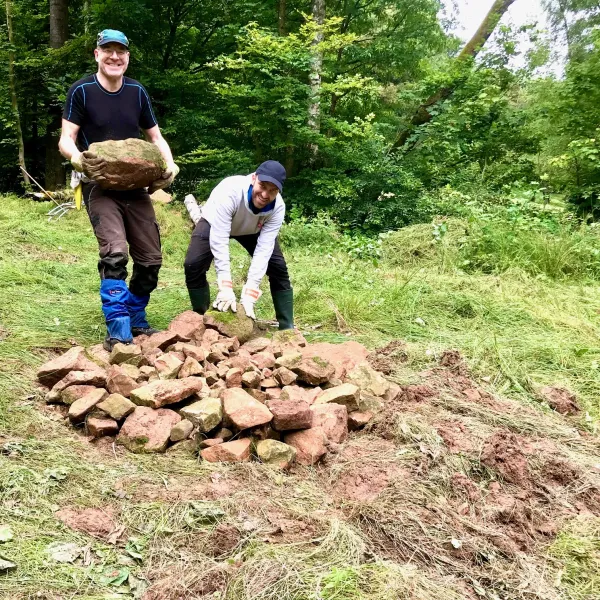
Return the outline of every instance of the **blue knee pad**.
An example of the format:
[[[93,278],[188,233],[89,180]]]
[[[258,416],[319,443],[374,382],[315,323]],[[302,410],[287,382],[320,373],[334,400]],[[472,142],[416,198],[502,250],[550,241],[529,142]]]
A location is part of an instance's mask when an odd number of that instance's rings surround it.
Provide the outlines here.
[[[130,292],[127,301],[127,308],[130,319],[131,327],[140,328],[149,328],[149,326],[146,315],[146,307],[150,299],[150,295],[139,296]]]
[[[131,323],[127,306],[129,295],[129,291],[125,281],[116,279],[105,279],[101,281],[100,292],[102,303],[102,308],[105,318],[108,331],[109,337],[126,342],[132,342]]]

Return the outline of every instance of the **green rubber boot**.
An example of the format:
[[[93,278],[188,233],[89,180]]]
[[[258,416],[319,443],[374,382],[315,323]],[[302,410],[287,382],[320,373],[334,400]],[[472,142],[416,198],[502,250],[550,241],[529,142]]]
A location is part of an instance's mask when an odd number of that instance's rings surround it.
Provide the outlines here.
[[[204,287],[196,289],[188,289],[188,291],[193,310],[199,314],[203,314],[209,309],[210,303],[210,288],[208,285]]]
[[[286,330],[294,328],[293,317],[293,289],[272,292],[272,298],[275,310],[276,318],[279,324],[279,330]]]

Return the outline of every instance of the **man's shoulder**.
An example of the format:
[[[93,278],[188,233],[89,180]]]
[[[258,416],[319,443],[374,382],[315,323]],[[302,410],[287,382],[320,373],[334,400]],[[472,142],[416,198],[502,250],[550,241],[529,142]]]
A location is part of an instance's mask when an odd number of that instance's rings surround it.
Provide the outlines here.
[[[243,175],[234,175],[225,178],[221,180],[215,189],[232,191],[239,191],[241,194],[248,187],[247,182],[247,176]]]
[[[238,185],[244,185],[247,179],[247,175],[235,175],[224,178],[220,183],[222,184],[235,186]]]
[[[140,87],[144,89],[145,89],[143,85],[138,81],[129,77],[124,76],[123,79],[125,85],[135,87]]]
[[[94,75],[88,75],[78,80],[74,83],[72,84],[71,89],[75,89],[78,87],[95,83]]]

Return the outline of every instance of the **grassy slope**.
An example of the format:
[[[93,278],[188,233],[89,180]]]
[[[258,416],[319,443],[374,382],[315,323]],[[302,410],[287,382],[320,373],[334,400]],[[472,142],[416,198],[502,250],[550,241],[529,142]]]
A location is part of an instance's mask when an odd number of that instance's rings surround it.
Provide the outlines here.
[[[206,530],[187,502],[163,502],[159,493],[142,500],[116,493],[120,481],[136,481],[165,490],[162,499],[171,499],[168,488],[220,470],[179,458],[157,459],[96,450],[54,418],[37,410],[32,382],[36,366],[47,356],[46,349],[99,342],[104,334],[98,295],[95,242],[85,213],[72,213],[59,222],[48,223],[44,215],[50,206],[5,196],[0,206],[0,401],[0,435],[13,444],[13,457],[0,456],[0,524],[10,524],[15,539],[0,545],[0,553],[20,564],[17,573],[0,579],[0,597],[20,598],[41,590],[47,597],[108,598],[111,588],[101,577],[103,567],[127,567],[136,575],[164,570],[185,579],[185,570],[219,572],[223,565],[190,549]],[[577,391],[592,420],[582,423],[590,429],[600,412],[597,328],[600,310],[597,285],[571,282],[553,283],[516,273],[500,277],[449,273],[435,265],[379,268],[338,255],[299,248],[286,252],[295,288],[297,321],[303,327],[314,327],[311,340],[342,340],[347,334],[371,347],[399,337],[409,342],[409,361],[405,376],[430,364],[443,348],[459,347],[478,376],[488,378],[491,390],[535,404],[535,388],[542,384],[563,384]],[[440,588],[431,575],[393,564],[360,565],[356,553],[362,542],[350,525],[330,520],[316,549],[279,546],[277,551],[255,539],[244,548],[244,567],[231,584],[228,598],[269,597],[267,592],[252,593],[252,586],[277,563],[286,572],[270,592],[278,597],[313,598],[318,587],[323,598],[439,597]],[[166,262],[149,310],[154,325],[162,327],[188,306],[181,267],[189,238],[189,222],[174,208],[159,208]],[[122,551],[66,529],[53,517],[53,511],[64,504],[114,506],[120,513],[120,519],[140,542],[144,563],[136,563]],[[578,598],[598,597],[587,581],[595,575],[588,567],[585,586],[578,579],[579,543],[594,567],[598,559],[598,532],[570,530],[560,537],[553,553],[572,577],[563,584]],[[257,490],[295,487],[281,498],[282,509],[311,513],[324,502],[318,489],[295,477],[288,479],[253,467],[241,467]],[[54,541],[73,541],[95,550],[90,566],[49,563],[44,548]],[[232,260],[236,284],[240,284],[249,260],[236,248]],[[259,317],[272,318],[272,307],[266,293],[258,308]],[[243,519],[240,497],[220,506]]]

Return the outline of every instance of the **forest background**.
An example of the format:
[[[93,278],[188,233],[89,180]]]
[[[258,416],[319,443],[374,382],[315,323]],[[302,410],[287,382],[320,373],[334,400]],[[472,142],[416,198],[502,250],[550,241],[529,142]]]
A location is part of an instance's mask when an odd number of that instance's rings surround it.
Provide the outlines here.
[[[70,84],[95,69],[92,52],[97,32],[107,26],[125,31],[132,41],[129,75],[141,81],[149,90],[160,125],[183,169],[174,189],[178,197],[193,191],[201,200],[221,177],[250,171],[265,158],[281,160],[291,177],[286,190],[289,220],[320,217],[355,236],[371,236],[436,217],[502,211],[502,222],[516,211],[553,231],[557,226],[557,211],[539,210],[539,199],[547,209],[554,195],[567,201],[569,222],[579,225],[593,217],[599,192],[600,40],[600,4],[595,0],[543,0],[550,29],[540,30],[535,22],[515,29],[498,23],[515,0],[497,0],[474,37],[465,45],[452,32],[456,6],[436,0],[65,0],[5,0],[0,40],[0,68],[5,85],[0,88],[0,192],[24,192],[19,162],[51,191],[65,184],[66,166],[57,151],[61,109]],[[565,69],[547,68],[561,55]]]

